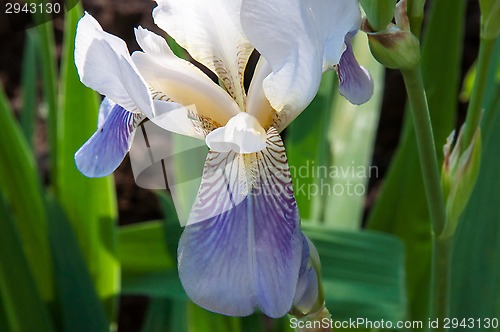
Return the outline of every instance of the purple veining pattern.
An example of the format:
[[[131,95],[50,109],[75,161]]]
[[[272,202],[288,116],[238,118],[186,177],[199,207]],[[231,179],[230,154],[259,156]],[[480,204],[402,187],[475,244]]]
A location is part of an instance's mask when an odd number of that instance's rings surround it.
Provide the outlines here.
[[[144,117],[139,114],[129,112],[120,106],[105,99],[101,105],[99,121],[99,128],[85,144],[75,153],[75,162],[81,173],[88,177],[100,177],[109,175],[119,166],[129,150],[136,128]]]
[[[179,244],[178,263],[181,281],[189,297],[197,304],[209,310],[227,315],[240,316],[248,315],[259,309],[269,317],[281,317],[290,310],[294,299],[301,265],[304,239],[299,226],[300,219],[293,193],[291,178],[283,143],[277,131],[272,127],[267,134],[267,148],[257,153],[247,154],[209,152],[205,166],[204,173],[198,196]]]

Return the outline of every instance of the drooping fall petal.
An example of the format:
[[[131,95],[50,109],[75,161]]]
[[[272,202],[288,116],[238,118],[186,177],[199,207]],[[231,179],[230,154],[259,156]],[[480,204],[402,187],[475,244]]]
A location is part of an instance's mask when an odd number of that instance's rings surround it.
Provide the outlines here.
[[[339,92],[353,104],[358,105],[365,103],[370,99],[373,94],[374,85],[370,75],[366,69],[358,63],[354,55],[350,38],[346,36],[346,49],[342,55],[339,63],[337,69],[339,80]]]
[[[272,128],[267,132],[267,148],[257,153],[247,154],[210,152],[206,162],[201,186],[188,223],[180,240],[178,254],[178,264],[181,281],[189,297],[197,304],[209,310],[231,316],[246,316],[258,309],[270,317],[281,317],[290,310],[293,302],[302,258],[303,236],[299,227],[299,216],[293,193],[290,173],[283,144],[276,129]]]
[[[81,173],[88,177],[102,177],[110,174],[118,167],[129,150],[137,126],[144,117],[140,114],[130,112],[106,98],[101,105],[100,113],[104,119],[100,119],[100,125],[97,131],[93,135],[75,154],[75,160],[77,167]]]

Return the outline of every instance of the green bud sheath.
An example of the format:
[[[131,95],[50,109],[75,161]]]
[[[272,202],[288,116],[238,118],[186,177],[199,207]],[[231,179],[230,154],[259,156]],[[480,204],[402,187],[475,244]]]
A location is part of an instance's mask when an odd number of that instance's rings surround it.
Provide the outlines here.
[[[462,137],[460,134],[457,143],[450,155],[446,151],[450,152],[445,145],[445,158],[441,178],[446,207],[446,222],[442,233],[438,235],[440,239],[446,239],[450,237],[454,234],[460,217],[468,202],[474,188],[479,171],[481,155],[481,131],[479,126],[473,137],[471,144],[460,154],[461,141]]]
[[[370,48],[373,55],[381,64],[388,68],[404,70],[410,70],[415,68],[420,62],[420,42],[411,32],[406,10],[406,1],[401,1],[396,7],[396,24],[390,23],[384,31],[374,32],[371,28],[369,22],[365,19],[362,25],[362,30],[366,32],[368,36]]]
[[[360,4],[365,12],[370,27],[375,31],[380,31],[385,30],[394,17],[394,9],[396,5],[397,0],[360,0]]]

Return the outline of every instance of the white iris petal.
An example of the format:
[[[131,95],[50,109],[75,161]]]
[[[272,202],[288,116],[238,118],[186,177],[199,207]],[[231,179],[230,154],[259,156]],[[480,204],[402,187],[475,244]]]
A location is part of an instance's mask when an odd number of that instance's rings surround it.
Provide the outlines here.
[[[276,0],[272,1],[264,0],[243,0],[241,15],[242,25],[245,33],[253,45],[269,63],[273,72],[264,80],[263,85],[265,94],[276,111],[285,113],[283,127],[287,125],[301,113],[309,104],[315,96],[318,90],[323,71],[331,68],[339,62],[341,56],[345,49],[344,39],[347,33],[360,22],[361,15],[358,0]]]

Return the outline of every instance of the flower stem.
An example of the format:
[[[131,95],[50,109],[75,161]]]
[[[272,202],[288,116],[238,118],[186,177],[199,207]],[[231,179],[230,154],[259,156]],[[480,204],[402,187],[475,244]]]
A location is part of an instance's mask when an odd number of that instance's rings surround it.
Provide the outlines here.
[[[446,239],[439,239],[434,235],[433,240],[432,271],[433,271],[431,283],[431,308],[432,319],[438,319],[439,324],[435,331],[445,331],[442,329],[444,318],[449,317],[450,283],[452,244],[453,236]]]
[[[417,143],[422,171],[424,186],[432,224],[433,234],[440,235],[445,223],[445,212],[443,198],[440,181],[440,175],[430,116],[421,73],[419,65],[415,69],[402,71],[403,76],[406,87],[416,134]]]
[[[402,71],[403,76],[405,83],[411,110],[416,136],[419,155],[427,201],[432,225],[433,249],[431,287],[431,311],[433,320],[437,318],[441,321],[447,315],[449,308],[449,286],[451,239],[445,240],[441,240],[438,238],[444,227],[446,218],[443,195],[441,185],[439,168],[430,117],[420,66],[410,70]]]
[[[474,86],[468,107],[461,147],[462,151],[466,149],[470,145],[476,129],[479,125],[481,120],[484,97],[486,91],[490,64],[492,59],[495,42],[495,39],[489,39],[481,38],[478,58],[478,62]]]

